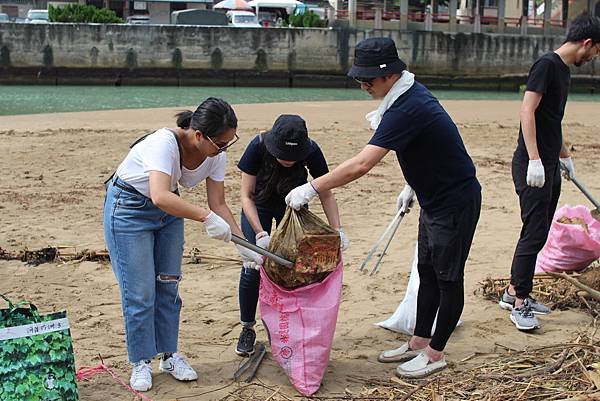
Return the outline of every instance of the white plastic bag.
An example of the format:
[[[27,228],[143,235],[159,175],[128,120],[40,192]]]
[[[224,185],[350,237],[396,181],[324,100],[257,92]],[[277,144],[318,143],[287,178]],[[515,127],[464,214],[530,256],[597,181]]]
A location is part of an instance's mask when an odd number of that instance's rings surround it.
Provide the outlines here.
[[[415,246],[415,252],[412,264],[411,272],[404,299],[403,299],[393,315],[386,320],[376,324],[377,326],[394,331],[410,335],[413,335],[416,323],[417,302],[418,292],[420,281],[418,271],[418,242]],[[432,326],[432,336],[436,326],[437,315]],[[462,325],[462,321],[458,320],[457,327]]]
[[[410,335],[413,335],[416,322],[417,300],[419,286],[420,282],[417,265],[418,263],[418,242],[415,246],[415,251],[409,280],[404,298],[399,305],[393,315],[386,320],[375,324],[378,325],[377,326],[398,332]],[[435,320],[432,329],[432,334],[435,329],[436,322]]]

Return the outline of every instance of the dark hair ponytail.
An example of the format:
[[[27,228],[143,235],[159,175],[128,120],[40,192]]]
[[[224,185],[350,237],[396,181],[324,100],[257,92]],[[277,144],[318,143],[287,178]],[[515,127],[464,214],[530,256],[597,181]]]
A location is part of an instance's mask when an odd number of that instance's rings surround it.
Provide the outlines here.
[[[188,129],[190,126],[191,119],[193,114],[193,112],[189,110],[185,110],[180,112],[175,115],[177,127],[184,129]]]
[[[233,128],[237,128],[237,118],[233,109],[227,102],[219,98],[209,97],[199,105],[195,112],[191,116],[189,123],[189,127],[199,131],[205,136],[213,138],[219,136],[229,129]]]

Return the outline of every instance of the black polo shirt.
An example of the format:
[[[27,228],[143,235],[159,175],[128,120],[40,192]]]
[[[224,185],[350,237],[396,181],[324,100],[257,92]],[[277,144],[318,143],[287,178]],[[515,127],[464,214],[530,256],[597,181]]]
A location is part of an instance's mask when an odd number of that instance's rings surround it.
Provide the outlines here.
[[[554,51],[545,54],[536,61],[531,68],[528,76],[526,90],[543,94],[540,102],[535,112],[536,134],[537,145],[540,156],[544,165],[557,164],[563,142],[561,122],[564,115],[570,84],[570,69]],[[523,136],[522,128],[520,126],[518,141],[515,156],[520,161],[527,162],[529,158]]]
[[[425,86],[416,82],[409,90],[400,96],[384,114],[382,120],[369,144],[395,151],[406,181],[415,191],[421,207],[429,213],[436,213],[459,209],[481,189],[477,179],[474,165],[465,148],[457,127],[438,101]]]

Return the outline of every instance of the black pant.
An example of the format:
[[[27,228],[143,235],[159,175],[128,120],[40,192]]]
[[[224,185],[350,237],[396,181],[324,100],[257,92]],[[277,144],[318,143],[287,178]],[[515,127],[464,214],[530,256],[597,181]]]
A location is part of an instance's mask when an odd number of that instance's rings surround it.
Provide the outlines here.
[[[420,282],[417,301],[417,314],[414,335],[425,338],[431,338],[430,347],[438,351],[443,351],[450,336],[454,330],[462,312],[464,304],[464,268],[470,250],[481,208],[481,193],[478,192],[460,208],[453,209],[441,214],[431,215],[422,209],[419,221],[418,248],[418,267]],[[432,337],[431,332],[437,312],[437,322],[435,331]]]
[[[241,322],[246,325],[254,325],[259,293],[260,275],[258,271],[254,269],[242,267],[240,276],[239,289],[239,301]],[[273,219],[275,219],[277,226],[283,217],[285,208],[278,210],[274,210],[270,207],[263,207],[256,205],[259,220],[263,228],[266,232],[270,233]],[[241,230],[248,241],[255,243],[255,233],[243,212],[241,213]]]
[[[533,279],[537,256],[545,244],[560,195],[561,185],[560,169],[558,163],[554,164],[549,163],[544,166],[545,172],[545,182],[542,188],[527,186],[526,179],[528,162],[513,158],[512,167],[513,180],[520,204],[522,227],[519,240],[516,247],[511,268],[511,283],[514,287],[518,298],[527,298],[532,290],[533,286]]]

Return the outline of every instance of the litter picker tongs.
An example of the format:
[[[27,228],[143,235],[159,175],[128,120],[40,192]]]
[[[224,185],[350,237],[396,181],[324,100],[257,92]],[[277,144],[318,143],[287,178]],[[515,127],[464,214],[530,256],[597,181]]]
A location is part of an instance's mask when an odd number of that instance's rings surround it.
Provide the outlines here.
[[[294,263],[278,255],[260,247],[232,233],[231,241],[241,246],[249,249],[272,260],[278,264],[282,265],[289,268],[294,268]]]
[[[266,348],[264,344],[260,342],[257,342],[255,348],[255,350],[244,363],[243,362],[235,373],[234,372],[233,379],[236,381],[240,381],[242,380],[248,383],[252,382],[260,365],[266,354]]]
[[[572,181],[583,194],[596,208],[596,209],[591,212],[592,216],[597,219],[600,219],[600,204],[589,192],[584,185],[573,176],[568,179]],[[560,166],[562,170],[568,174],[568,169],[564,163],[560,162]]]
[[[377,261],[369,274],[370,276],[376,273],[383,258],[399,226],[407,212],[405,211],[398,211],[392,220],[383,233],[374,245],[363,262],[359,268],[360,271],[362,271],[385,239],[389,234],[389,236],[383,250],[380,255]]]

